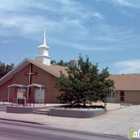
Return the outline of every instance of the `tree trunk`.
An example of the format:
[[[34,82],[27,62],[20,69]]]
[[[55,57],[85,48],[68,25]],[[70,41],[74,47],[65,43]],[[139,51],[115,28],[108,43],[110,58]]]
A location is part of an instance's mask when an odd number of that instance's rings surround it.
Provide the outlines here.
[[[84,107],[86,107],[86,102],[83,102]]]

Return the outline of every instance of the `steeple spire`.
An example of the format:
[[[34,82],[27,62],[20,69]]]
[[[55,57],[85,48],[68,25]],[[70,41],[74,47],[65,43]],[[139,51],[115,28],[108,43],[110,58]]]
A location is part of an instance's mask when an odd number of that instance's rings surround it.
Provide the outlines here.
[[[46,46],[46,36],[45,27],[44,29],[43,40],[42,45]]]
[[[50,59],[49,52],[49,48],[46,44],[46,38],[45,27],[44,30],[43,36],[42,45],[38,47],[38,55],[34,58],[44,64],[49,65],[50,65]]]

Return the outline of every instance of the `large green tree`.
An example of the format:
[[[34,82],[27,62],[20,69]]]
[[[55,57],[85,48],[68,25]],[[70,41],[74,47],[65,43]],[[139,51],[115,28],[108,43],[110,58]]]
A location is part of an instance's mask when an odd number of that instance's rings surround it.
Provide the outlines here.
[[[2,62],[0,62],[0,79],[14,68],[14,64],[12,62],[9,66],[9,64],[6,64]]]
[[[85,106],[87,102],[89,103],[100,100],[101,101],[106,102],[106,100],[108,93],[112,91],[114,86],[114,85],[113,81],[108,78],[109,75],[108,68],[103,69],[100,73],[98,69],[98,64],[94,65],[89,61],[89,57],[86,56],[86,60],[84,62],[84,58],[80,56],[79,55],[78,65],[74,67],[69,66],[67,70],[67,75],[63,74],[62,70],[60,73],[60,76],[56,83],[56,87],[60,92],[61,90],[62,94],[56,98],[62,102],[69,103],[73,105],[79,105],[81,102]]]

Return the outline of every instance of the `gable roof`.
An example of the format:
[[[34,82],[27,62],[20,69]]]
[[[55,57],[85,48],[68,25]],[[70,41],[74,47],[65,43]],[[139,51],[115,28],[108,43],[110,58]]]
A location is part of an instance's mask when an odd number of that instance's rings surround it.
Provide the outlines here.
[[[60,72],[61,70],[64,74],[68,74],[67,73],[66,71],[67,67],[56,65],[47,65],[43,64],[40,62],[36,60],[32,60],[25,58],[27,59],[25,59],[20,63],[12,70],[3,77],[0,79],[0,85],[1,85],[13,77],[14,75],[15,74],[22,69],[31,63],[32,64],[40,68],[56,77],[59,77],[60,76]]]
[[[60,71],[62,71],[66,76],[67,74],[67,70],[66,72],[67,67],[58,65],[53,65],[55,64],[50,65],[46,65],[36,60],[30,60],[31,63],[41,68],[42,69],[43,69],[53,75],[57,77],[61,76],[60,75]]]
[[[140,90],[140,74],[119,74],[117,75],[111,75],[110,74],[109,79],[114,80],[115,91],[116,90]]]

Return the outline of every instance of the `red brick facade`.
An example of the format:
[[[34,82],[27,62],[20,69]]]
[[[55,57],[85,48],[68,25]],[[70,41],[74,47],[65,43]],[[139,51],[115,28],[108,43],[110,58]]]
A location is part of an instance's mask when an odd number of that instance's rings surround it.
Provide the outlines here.
[[[48,104],[49,103],[56,103],[60,102],[56,99],[57,96],[61,94],[55,87],[56,77],[48,72],[47,72],[39,67],[36,67],[38,66],[32,64],[32,72],[36,72],[37,73],[36,75],[32,75],[31,83],[41,84],[45,86],[45,98]],[[28,72],[29,72],[30,66],[30,64],[26,66],[21,70],[15,74],[14,73],[13,77],[6,82],[0,86],[0,99],[7,98],[8,96],[8,86],[14,84],[18,84],[29,85],[29,76],[24,74]],[[10,98],[16,98],[17,96],[17,88],[13,87],[11,87],[10,90]],[[32,87],[30,88],[29,99],[34,99],[35,88],[38,88],[36,87]]]

